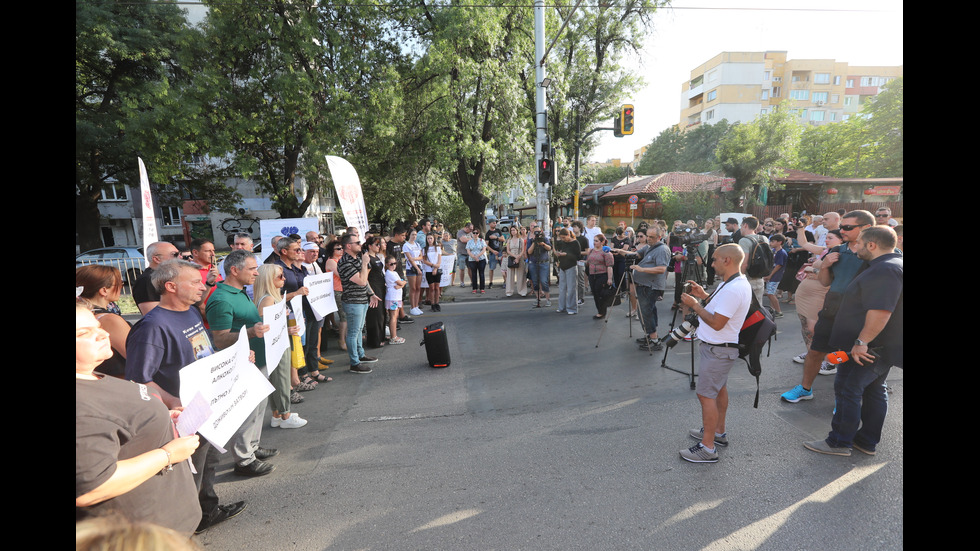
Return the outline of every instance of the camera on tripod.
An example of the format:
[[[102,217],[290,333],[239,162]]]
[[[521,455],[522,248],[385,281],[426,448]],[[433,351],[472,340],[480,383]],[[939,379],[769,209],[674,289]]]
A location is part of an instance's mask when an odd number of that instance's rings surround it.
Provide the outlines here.
[[[688,337],[699,326],[699,319],[696,314],[692,313],[686,316],[681,324],[677,326],[670,332],[660,340],[660,343],[668,348],[671,348],[681,341]]]

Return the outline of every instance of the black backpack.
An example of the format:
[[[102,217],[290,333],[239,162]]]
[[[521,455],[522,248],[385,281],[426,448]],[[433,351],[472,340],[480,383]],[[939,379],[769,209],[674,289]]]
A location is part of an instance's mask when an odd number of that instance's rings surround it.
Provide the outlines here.
[[[762,236],[758,235],[746,236],[755,242],[752,248],[746,276],[753,278],[762,278],[767,276],[772,272],[774,265],[774,254],[770,246],[764,242]]]
[[[776,325],[770,312],[765,308],[761,307],[754,293],[752,293],[752,300],[750,308],[739,334],[739,357],[745,361],[750,374],[756,378],[757,384],[757,391],[754,403],[754,408],[758,408],[760,383],[759,379],[761,372],[761,354],[763,346],[769,341],[770,349],[767,354],[771,351],[771,339],[776,333]]]

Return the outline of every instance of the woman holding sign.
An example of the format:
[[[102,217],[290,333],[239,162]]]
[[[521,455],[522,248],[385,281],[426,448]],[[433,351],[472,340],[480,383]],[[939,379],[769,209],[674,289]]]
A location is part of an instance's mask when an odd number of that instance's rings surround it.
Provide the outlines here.
[[[370,269],[368,275],[368,284],[378,295],[385,286],[384,274],[385,270],[385,241],[376,235],[366,238],[364,246],[370,258]],[[366,338],[363,344],[370,348],[379,348],[383,346],[385,341],[385,317],[384,304],[380,302],[374,307],[369,306],[366,317]]]
[[[278,365],[269,372],[269,381],[275,389],[268,399],[273,411],[271,426],[281,428],[299,428],[307,424],[307,420],[301,419],[299,415],[290,412],[290,404],[304,401],[299,392],[291,391],[291,387],[303,384],[299,379],[297,371],[291,368],[291,358],[289,353],[284,353],[280,359]],[[281,266],[274,264],[262,264],[259,269],[254,286],[254,301],[261,315],[267,307],[283,301],[282,290],[285,284],[285,278]],[[298,334],[299,326],[293,326],[288,329],[290,335]]]
[[[173,422],[180,411],[170,411],[147,386],[106,376],[94,371],[97,366],[113,355],[108,332],[101,328],[87,304],[76,302],[76,521],[115,512],[133,521],[144,521],[160,525],[190,536],[201,521],[202,515],[197,492],[187,460],[199,446],[199,436],[177,437]]]

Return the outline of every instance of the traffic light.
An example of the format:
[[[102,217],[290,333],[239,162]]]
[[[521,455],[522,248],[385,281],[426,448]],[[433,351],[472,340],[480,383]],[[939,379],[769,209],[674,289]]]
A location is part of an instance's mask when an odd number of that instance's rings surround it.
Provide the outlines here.
[[[632,135],[634,131],[634,109],[632,104],[622,105],[621,110],[619,128],[621,135]]]
[[[552,158],[542,158],[539,162],[539,183],[551,183],[554,168],[554,164]]]
[[[621,116],[617,114],[614,118],[614,137],[623,137],[623,133],[621,131]]]

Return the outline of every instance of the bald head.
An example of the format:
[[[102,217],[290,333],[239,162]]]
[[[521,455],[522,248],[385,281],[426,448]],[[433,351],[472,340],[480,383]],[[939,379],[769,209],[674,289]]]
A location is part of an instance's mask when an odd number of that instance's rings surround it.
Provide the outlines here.
[[[823,223],[825,227],[829,230],[839,229],[841,219],[840,215],[836,212],[827,212],[823,217]]]
[[[716,248],[712,258],[713,265],[717,274],[725,279],[739,272],[745,256],[741,247],[733,243],[729,243]]]

